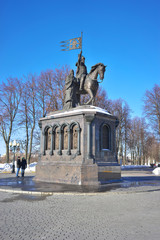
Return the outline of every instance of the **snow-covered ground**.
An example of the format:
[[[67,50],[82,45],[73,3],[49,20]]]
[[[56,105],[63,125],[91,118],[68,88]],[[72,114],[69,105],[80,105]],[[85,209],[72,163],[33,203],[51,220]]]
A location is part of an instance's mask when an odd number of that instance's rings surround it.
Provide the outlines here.
[[[148,168],[151,166],[143,165],[123,165],[125,166],[121,166],[122,171],[123,170],[128,169],[135,169]],[[12,170],[12,163],[3,163],[5,164],[0,164],[0,172],[11,172]],[[36,168],[37,162],[33,162],[35,163],[31,163],[25,170],[26,174],[28,171],[28,173],[31,172],[35,172],[36,170]],[[160,176],[160,167],[156,167],[158,168],[155,168],[152,172],[154,175],[159,176]],[[16,168],[16,164],[15,167],[15,171],[17,170]]]
[[[154,175],[159,176],[160,176],[160,167],[156,167],[158,168],[155,168],[152,172]]]
[[[121,168],[122,170],[127,169],[136,169],[134,168],[138,169],[136,168],[140,169],[143,168],[147,168],[151,166],[145,165],[122,165]]]
[[[11,172],[12,170],[12,163],[7,164],[9,163],[3,163],[5,164],[0,164],[0,172]],[[35,167],[36,169],[37,162],[33,162],[35,163],[32,163],[28,166],[27,167],[25,170],[26,174],[28,171],[28,173],[31,172],[35,172]],[[15,167],[15,173],[17,169],[16,168],[16,164]]]
[[[122,165],[121,168],[121,170],[130,169],[139,169],[144,168],[142,169],[147,168],[148,168],[151,166],[145,165]],[[160,167],[156,167],[152,172],[154,175],[159,176],[160,176]]]

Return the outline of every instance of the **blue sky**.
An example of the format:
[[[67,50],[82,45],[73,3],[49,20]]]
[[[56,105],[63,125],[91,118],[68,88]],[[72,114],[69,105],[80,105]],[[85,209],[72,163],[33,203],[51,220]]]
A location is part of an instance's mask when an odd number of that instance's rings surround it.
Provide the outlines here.
[[[0,0],[0,83],[10,76],[15,77],[21,77],[29,73],[39,73],[43,70],[54,68],[67,64],[74,70],[79,50],[64,52],[60,51],[60,41],[80,36],[83,30],[83,54],[86,59],[86,64],[89,72],[92,65],[101,62],[108,66],[105,74],[105,78],[102,86],[107,92],[109,98],[114,99],[121,98],[126,100],[133,112],[132,116],[142,116],[142,99],[146,90],[152,88],[155,83],[160,84],[160,69],[159,65],[160,61],[160,0],[88,0],[74,1],[70,0],[66,1],[44,0]]]

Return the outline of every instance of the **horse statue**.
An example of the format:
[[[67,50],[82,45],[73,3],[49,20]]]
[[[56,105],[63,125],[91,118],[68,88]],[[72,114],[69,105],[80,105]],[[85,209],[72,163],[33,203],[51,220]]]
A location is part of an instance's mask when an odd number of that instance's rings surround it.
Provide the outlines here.
[[[91,67],[91,70],[89,74],[87,74],[87,69],[85,63],[85,59],[82,55],[82,50],[78,56],[78,62],[76,63],[77,69],[76,73],[76,77],[74,76],[74,72],[75,71],[71,70],[65,81],[65,93],[63,109],[66,110],[70,110],[68,109],[73,108],[80,105],[80,98],[81,94],[89,94],[90,97],[86,104],[86,105],[90,105],[89,104],[93,105],[95,101],[95,97],[98,89],[99,83],[103,82],[106,67],[103,63],[99,63]],[[98,76],[100,76],[100,78],[101,82],[98,81]]]
[[[77,104],[80,105],[80,95],[83,94],[89,94],[90,98],[87,102],[86,105],[90,105],[89,104],[93,105],[95,100],[95,98],[99,85],[103,80],[104,79],[104,75],[106,68],[106,67],[103,63],[99,63],[93,66],[92,67],[90,73],[86,75],[83,86],[82,90],[79,89],[79,85],[78,82],[75,89],[77,98]],[[100,77],[101,82],[98,81],[98,74]]]

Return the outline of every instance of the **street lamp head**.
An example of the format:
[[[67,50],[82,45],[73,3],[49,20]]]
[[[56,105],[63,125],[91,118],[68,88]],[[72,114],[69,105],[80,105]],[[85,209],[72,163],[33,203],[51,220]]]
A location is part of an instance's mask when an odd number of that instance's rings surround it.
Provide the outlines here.
[[[15,139],[13,142],[13,147],[16,147],[17,144]]]
[[[12,142],[11,143],[10,141],[9,146],[12,147]]]

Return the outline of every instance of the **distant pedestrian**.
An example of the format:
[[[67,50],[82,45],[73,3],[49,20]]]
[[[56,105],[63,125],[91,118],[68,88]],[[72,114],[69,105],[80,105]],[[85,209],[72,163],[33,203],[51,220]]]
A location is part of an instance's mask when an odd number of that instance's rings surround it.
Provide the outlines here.
[[[27,166],[27,163],[25,158],[23,156],[21,163],[21,176],[24,177],[25,170]]]
[[[17,168],[16,177],[20,177],[18,176],[19,172],[19,171],[21,167],[21,163],[20,156],[18,156],[17,161]]]

